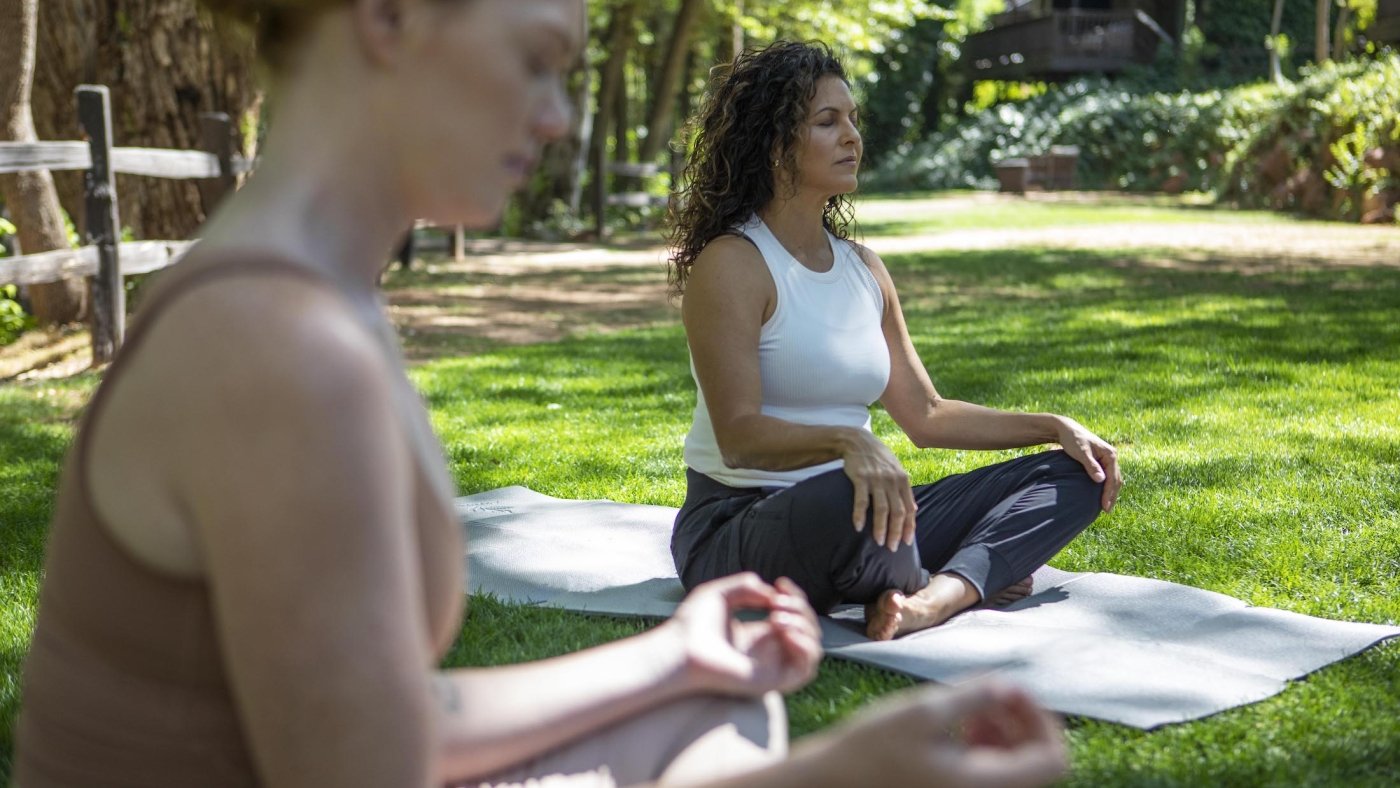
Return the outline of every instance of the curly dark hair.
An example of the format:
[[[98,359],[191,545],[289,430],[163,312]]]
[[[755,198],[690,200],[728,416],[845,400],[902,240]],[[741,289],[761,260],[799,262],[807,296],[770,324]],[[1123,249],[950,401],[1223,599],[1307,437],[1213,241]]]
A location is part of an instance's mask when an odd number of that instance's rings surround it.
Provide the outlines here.
[[[781,41],[764,48],[742,52],[731,64],[715,67],[704,103],[689,129],[691,151],[683,174],[684,186],[673,195],[669,211],[670,238],[669,277],[672,297],[683,294],[689,272],[701,250],[712,240],[729,232],[774,198],[776,189],[774,150],[778,150],[778,165],[794,173],[798,146],[819,79],[831,74],[849,83],[843,66],[825,44]],[[838,238],[848,239],[854,210],[846,194],[830,198],[823,211],[823,225]]]

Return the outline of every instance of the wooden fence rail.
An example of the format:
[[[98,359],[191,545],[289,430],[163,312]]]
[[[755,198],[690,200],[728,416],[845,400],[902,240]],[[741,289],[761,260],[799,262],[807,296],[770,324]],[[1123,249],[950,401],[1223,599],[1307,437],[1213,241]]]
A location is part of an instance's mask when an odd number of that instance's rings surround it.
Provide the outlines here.
[[[10,258],[0,258],[0,286],[11,284],[22,285],[46,284],[69,278],[97,276],[99,266],[96,246],[85,246],[75,249],[64,249]],[[128,276],[149,273],[170,266],[192,245],[193,241],[135,241],[118,244],[118,255],[121,275]]]
[[[0,142],[0,173],[46,170],[84,170],[85,216],[82,247],[0,259],[0,284],[43,284],[77,276],[88,277],[92,291],[92,341],[94,365],[111,361],[125,334],[125,303],[123,277],[158,270],[174,263],[190,245],[189,241],[145,241],[121,244],[115,175],[122,174],[175,179],[200,179],[200,191],[206,205],[213,205],[235,186],[237,176],[251,169],[251,163],[236,154],[232,122],[222,112],[201,115],[202,152],[113,146],[109,91],[106,86],[82,85],[76,91],[79,123],[87,140],[26,143]]]
[[[208,152],[129,147],[116,147],[112,149],[111,168],[114,173],[178,179],[203,178],[219,178],[223,172],[217,155]],[[0,173],[7,173],[40,170],[60,171],[88,169],[93,165],[88,141],[30,143],[0,142]],[[231,169],[234,176],[248,171],[250,165],[242,156],[234,156]]]

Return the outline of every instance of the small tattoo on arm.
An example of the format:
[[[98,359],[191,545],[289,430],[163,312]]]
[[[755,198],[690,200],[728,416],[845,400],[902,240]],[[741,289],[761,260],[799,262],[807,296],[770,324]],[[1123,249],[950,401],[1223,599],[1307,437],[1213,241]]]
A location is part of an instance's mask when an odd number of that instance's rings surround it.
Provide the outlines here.
[[[438,676],[433,678],[432,685],[434,694],[443,710],[451,715],[458,712],[462,709],[461,694],[459,689],[448,677]]]

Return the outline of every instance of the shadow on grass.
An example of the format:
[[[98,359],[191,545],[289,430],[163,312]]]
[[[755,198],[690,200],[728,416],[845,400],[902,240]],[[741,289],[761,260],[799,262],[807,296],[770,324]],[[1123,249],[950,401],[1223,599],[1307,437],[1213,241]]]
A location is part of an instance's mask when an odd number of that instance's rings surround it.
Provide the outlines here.
[[[1124,407],[1149,408],[1207,398],[1226,390],[1283,396],[1292,378],[1317,368],[1400,359],[1400,270],[1389,268],[1352,269],[1302,268],[1278,274],[1245,275],[1225,264],[1218,271],[1142,266],[1121,254],[1050,250],[998,250],[905,256],[890,261],[913,337],[934,377],[977,400],[1005,400],[1004,394],[1034,387],[1046,395],[1078,394],[1147,369],[1164,375],[1150,387],[1129,391]]]
[[[642,284],[650,286],[658,281],[665,283],[666,267],[661,261],[654,266],[624,265],[601,265],[578,268],[563,268],[546,263],[535,265],[524,262],[500,271],[492,271],[489,265],[474,266],[464,270],[450,266],[394,271],[385,278],[384,290],[392,296],[406,291],[411,296],[413,291],[420,288],[451,287],[519,286],[527,288],[538,286],[556,287],[562,290],[581,288]]]
[[[585,332],[598,332],[674,321],[678,313],[666,296],[664,267],[628,265],[565,269],[543,266],[537,270],[517,265],[508,271],[444,269],[397,272],[388,280],[388,296],[394,321],[399,329],[407,357],[414,362],[479,352],[502,346],[554,341]]]
[[[425,399],[433,409],[485,395],[498,402],[510,402],[537,407],[585,398],[591,406],[628,406],[643,398],[677,393],[689,396],[694,388],[688,370],[688,352],[679,326],[670,328],[629,331],[625,333],[594,335],[547,344],[513,347],[509,354],[436,363],[416,375]],[[530,420],[537,411],[528,409],[511,416]]]

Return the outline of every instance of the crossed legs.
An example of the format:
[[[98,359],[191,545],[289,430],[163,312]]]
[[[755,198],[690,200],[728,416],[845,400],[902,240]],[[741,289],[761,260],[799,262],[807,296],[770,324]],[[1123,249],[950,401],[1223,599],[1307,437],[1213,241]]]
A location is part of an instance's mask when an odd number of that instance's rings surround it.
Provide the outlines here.
[[[1005,603],[1030,594],[1029,575],[1057,553],[1098,515],[1101,484],[1092,481],[1079,463],[1059,450],[1024,456],[913,488],[918,507],[915,545],[900,544],[894,552],[875,544],[868,531],[857,533],[852,526],[853,488],[842,470],[824,473],[764,497],[755,491],[733,491],[753,497],[741,507],[724,506],[723,490],[707,489],[706,503],[694,506],[689,499],[677,519],[677,537],[688,536],[689,552],[675,557],[687,586],[736,571],[753,570],[769,581],[787,575],[805,590],[818,612],[826,612],[842,601],[866,605],[868,635],[879,640],[938,624],[983,600]],[[725,511],[722,521],[705,521],[706,508]],[[708,480],[691,479],[692,495]]]

